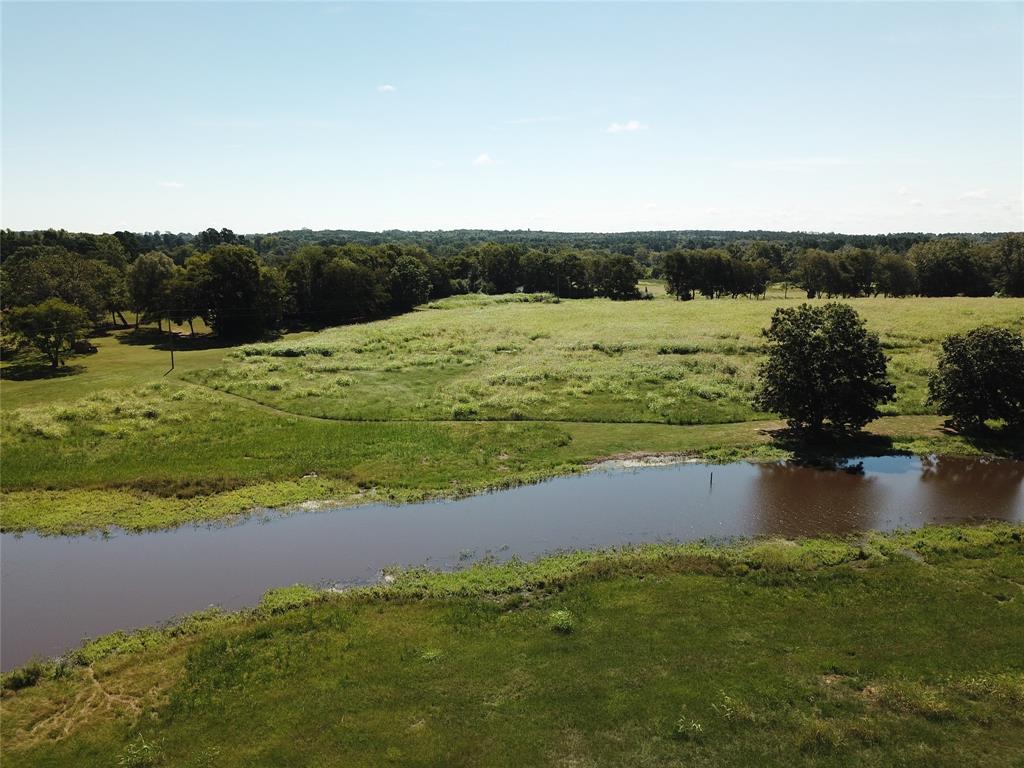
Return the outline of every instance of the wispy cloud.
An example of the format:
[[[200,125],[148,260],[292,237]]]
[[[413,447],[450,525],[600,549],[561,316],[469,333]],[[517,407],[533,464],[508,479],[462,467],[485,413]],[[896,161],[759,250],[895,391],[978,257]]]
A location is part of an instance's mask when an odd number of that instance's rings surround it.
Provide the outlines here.
[[[635,119],[631,119],[623,123],[613,122],[606,128],[606,132],[614,134],[626,132],[635,132],[648,129],[648,126]]]
[[[900,187],[897,191],[897,195],[902,196],[907,196],[911,194],[911,188],[905,185]]]
[[[170,189],[181,189],[185,187],[185,185],[183,182],[175,181],[163,181],[159,182],[159,187]]]
[[[798,157],[752,160],[733,161],[732,167],[739,169],[766,170],[788,170],[843,167],[861,165],[859,161],[844,157],[832,156],[810,156],[808,157]]]
[[[539,117],[526,117],[513,119],[504,121],[506,125],[524,125],[548,123],[561,122],[565,121],[566,118],[558,116],[543,116]]]
[[[486,153],[480,153],[473,161],[473,165],[478,166],[489,166],[494,164],[495,160],[490,154],[485,152]]]
[[[983,188],[966,191],[959,196],[958,200],[986,200],[989,196],[989,189],[984,188]]]
[[[383,84],[378,86],[376,90],[380,93],[392,93],[398,91],[397,87],[391,84]]]

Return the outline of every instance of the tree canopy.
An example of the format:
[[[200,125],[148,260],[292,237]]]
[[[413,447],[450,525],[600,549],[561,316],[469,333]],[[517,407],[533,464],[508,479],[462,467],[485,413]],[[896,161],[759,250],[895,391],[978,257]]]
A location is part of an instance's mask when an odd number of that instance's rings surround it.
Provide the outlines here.
[[[46,356],[52,368],[56,369],[90,325],[88,316],[84,310],[57,298],[50,298],[36,304],[14,308],[7,313],[6,320],[10,328]]]
[[[950,335],[943,341],[942,352],[936,369],[929,378],[929,401],[933,403],[957,425],[967,427],[978,427],[988,419],[1001,420],[1014,426],[1024,426],[1024,340],[1020,333],[1003,328],[981,326],[966,333]]]
[[[820,431],[826,423],[837,431],[857,430],[879,416],[878,406],[895,398],[895,387],[888,381],[886,359],[876,334],[868,331],[863,321],[851,306],[836,302],[830,302],[819,306],[804,304],[794,308],[779,308],[774,312],[770,326],[763,332],[767,340],[767,358],[759,370],[759,387],[755,397],[756,407],[783,415],[792,427],[803,430]]]

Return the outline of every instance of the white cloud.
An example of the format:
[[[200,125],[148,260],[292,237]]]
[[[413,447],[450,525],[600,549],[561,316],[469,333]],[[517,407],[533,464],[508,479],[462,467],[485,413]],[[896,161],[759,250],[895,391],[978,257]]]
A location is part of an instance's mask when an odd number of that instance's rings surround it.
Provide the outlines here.
[[[913,207],[923,207],[924,205],[923,201],[917,198],[909,200],[909,205]]]
[[[181,189],[185,187],[184,183],[177,181],[159,181],[159,186],[164,188],[171,189]]]
[[[384,84],[377,86],[377,91],[380,93],[392,93],[398,90],[396,86],[389,84]]]
[[[897,194],[900,196],[907,196],[911,193],[911,189],[908,186],[904,185],[897,190]]]
[[[614,134],[625,132],[635,132],[647,129],[648,126],[637,120],[629,120],[623,123],[613,122],[606,128],[606,132]]]
[[[486,166],[493,165],[495,162],[494,158],[488,153],[485,152],[478,155],[473,161],[473,165],[478,166]]]
[[[989,196],[989,190],[985,187],[980,189],[969,190],[962,193],[959,197],[960,200],[986,200]]]
[[[649,202],[644,205],[646,210],[654,210],[658,207],[657,203],[653,202]]]

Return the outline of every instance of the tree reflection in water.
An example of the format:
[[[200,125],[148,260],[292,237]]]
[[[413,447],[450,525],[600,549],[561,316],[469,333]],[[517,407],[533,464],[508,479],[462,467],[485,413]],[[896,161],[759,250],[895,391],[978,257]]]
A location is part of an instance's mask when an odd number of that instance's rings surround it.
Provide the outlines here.
[[[873,477],[865,477],[862,462],[832,462],[827,469],[797,465],[793,463],[779,462],[759,465],[757,478],[751,485],[751,527],[753,533],[791,537],[816,535],[824,533],[845,534],[872,527],[875,515],[884,500],[886,492]]]
[[[930,456],[921,459],[922,469],[919,486],[926,510],[934,510],[927,522],[948,522],[955,518],[972,517],[1010,521],[1017,517],[1021,504],[1021,491],[1024,484],[1024,463],[1010,460]]]

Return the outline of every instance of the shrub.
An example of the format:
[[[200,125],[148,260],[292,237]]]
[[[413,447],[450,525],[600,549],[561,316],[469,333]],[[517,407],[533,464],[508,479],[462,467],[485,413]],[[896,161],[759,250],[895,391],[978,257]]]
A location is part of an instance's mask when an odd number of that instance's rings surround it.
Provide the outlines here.
[[[988,326],[982,326],[966,333],[950,335],[942,342],[942,352],[936,369],[930,376],[928,386],[928,401],[937,405],[942,412],[950,415],[953,422],[962,426],[976,426],[988,419],[1001,419],[1009,424],[1017,426],[1024,424],[1024,337],[1010,330]]]
[[[136,740],[127,744],[118,761],[118,765],[124,768],[149,768],[163,763],[163,754],[159,745],[152,741],[147,741],[141,734]]]
[[[755,406],[763,410],[782,414],[793,428],[818,431],[827,420],[835,430],[856,430],[879,416],[878,405],[894,399],[895,387],[888,381],[885,357],[876,334],[869,332],[856,311],[848,305],[832,302],[821,306],[801,305],[795,308],[780,308],[775,311],[770,326],[764,333],[768,340],[768,358],[759,368],[760,385],[754,400]]]
[[[3,675],[2,682],[2,686],[3,690],[15,691],[33,686],[43,677],[45,670],[43,663],[37,660],[33,660],[23,666]]]
[[[555,610],[549,614],[549,625],[552,631],[562,634],[572,634],[575,630],[575,617],[569,610]]]

